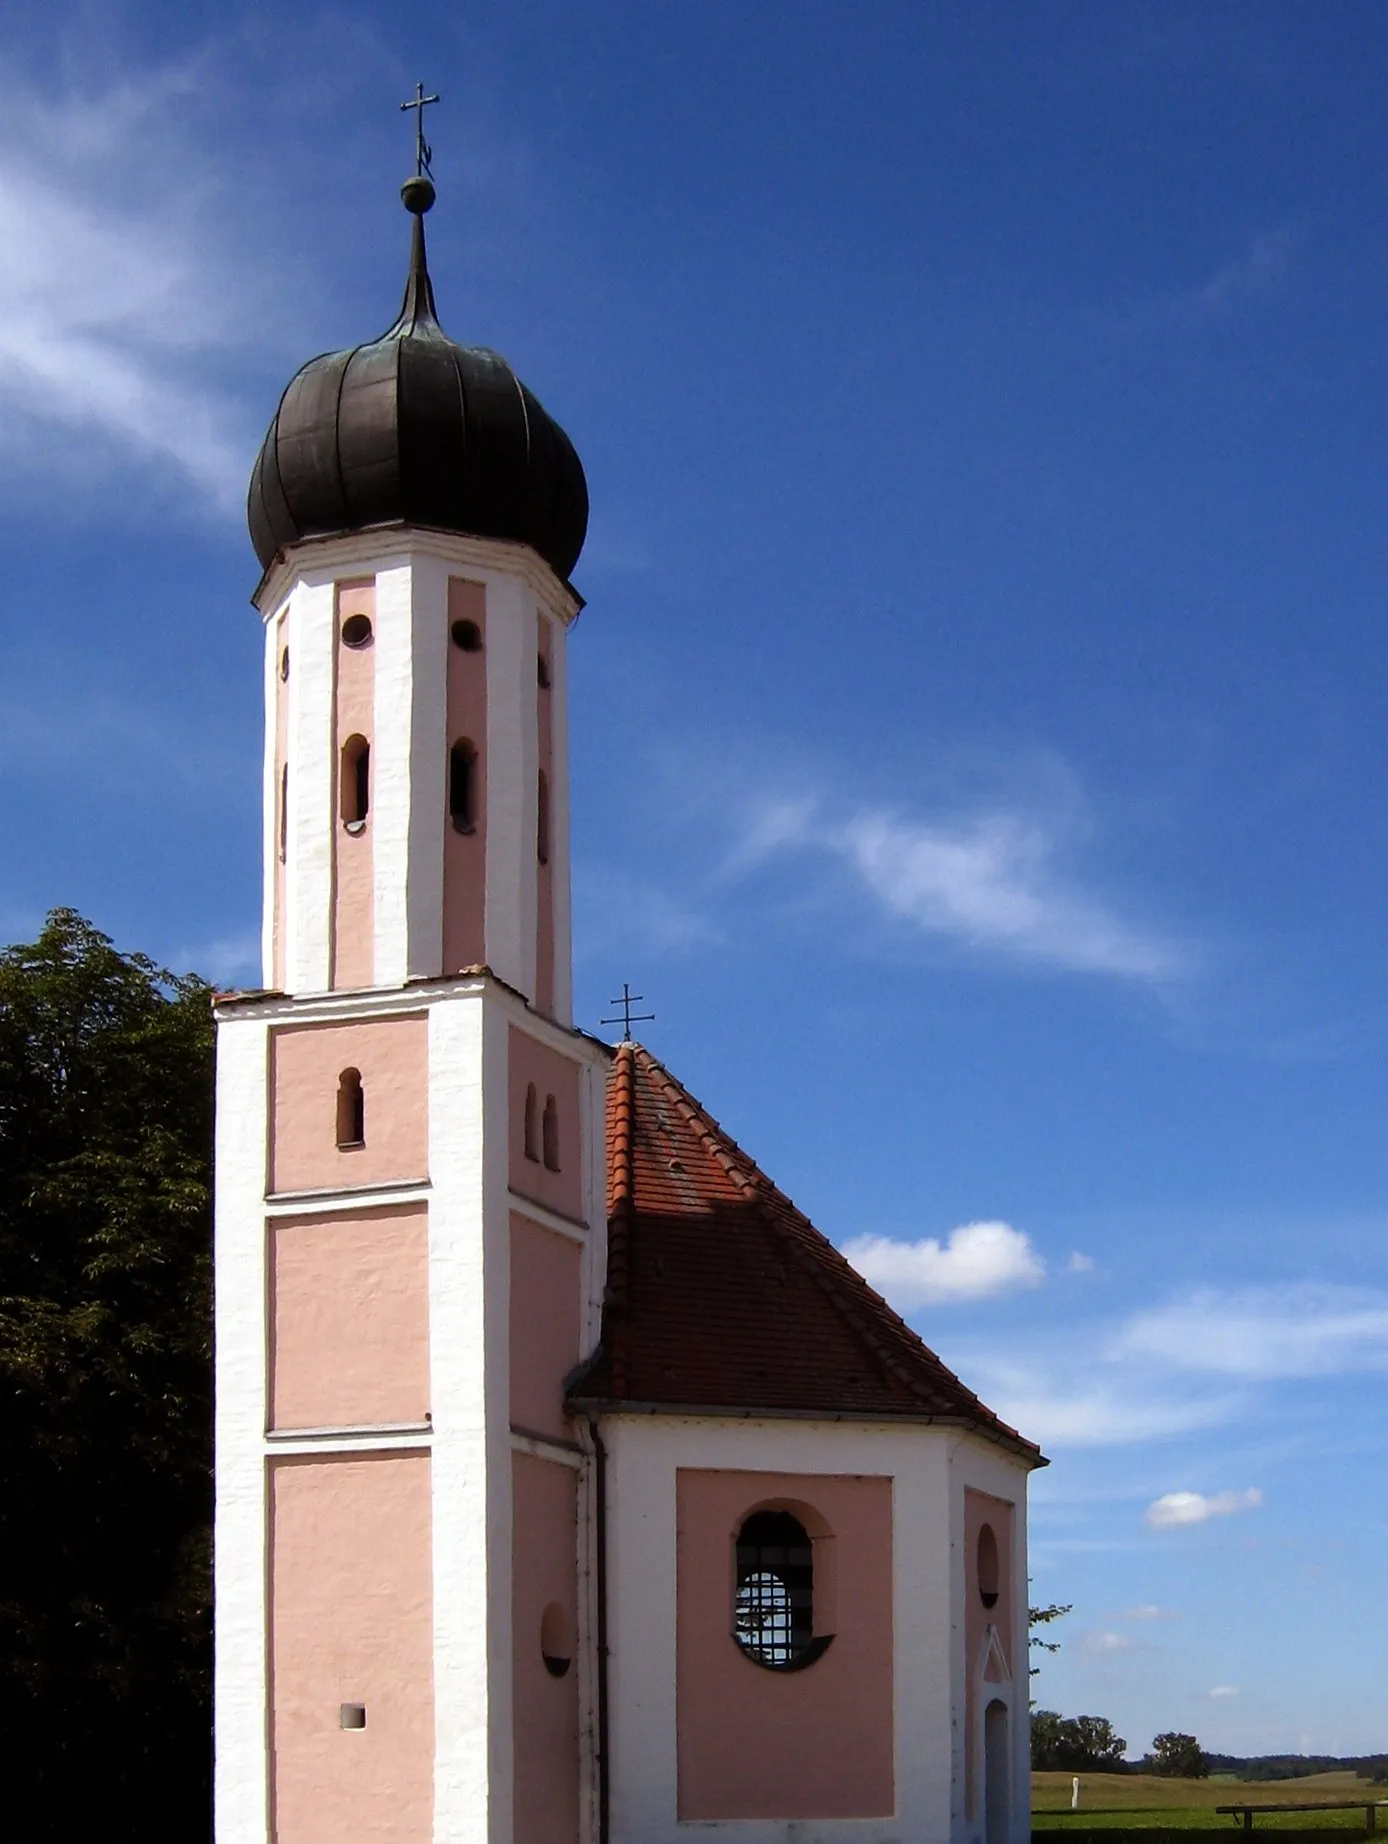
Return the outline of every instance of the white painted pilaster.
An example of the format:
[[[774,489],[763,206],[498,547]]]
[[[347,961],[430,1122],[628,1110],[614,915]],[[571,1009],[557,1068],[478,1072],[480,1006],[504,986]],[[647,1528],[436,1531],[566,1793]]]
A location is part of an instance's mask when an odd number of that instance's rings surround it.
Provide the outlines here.
[[[333,578],[299,582],[292,598],[289,641],[291,652],[289,744],[290,790],[287,904],[286,989],[291,993],[327,991],[331,981],[335,761],[334,710],[336,597]]]
[[[430,1373],[434,1434],[433,1507],[435,1671],[435,1838],[453,1844],[510,1844],[512,1793],[510,1613],[511,1469],[508,1400],[509,1251],[505,1130],[506,1019],[481,991],[430,1007]]]

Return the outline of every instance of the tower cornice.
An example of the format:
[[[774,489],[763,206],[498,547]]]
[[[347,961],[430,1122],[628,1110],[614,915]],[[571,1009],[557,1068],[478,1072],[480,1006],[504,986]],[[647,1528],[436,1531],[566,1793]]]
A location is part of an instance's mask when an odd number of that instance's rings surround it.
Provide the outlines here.
[[[399,564],[414,556],[433,558],[460,569],[502,574],[523,580],[550,614],[570,627],[583,609],[584,599],[570,584],[559,578],[528,544],[508,541],[476,538],[404,523],[381,526],[344,536],[307,539],[280,554],[263,575],[251,599],[265,620],[272,617],[295,582],[308,578],[327,580],[337,575]]]

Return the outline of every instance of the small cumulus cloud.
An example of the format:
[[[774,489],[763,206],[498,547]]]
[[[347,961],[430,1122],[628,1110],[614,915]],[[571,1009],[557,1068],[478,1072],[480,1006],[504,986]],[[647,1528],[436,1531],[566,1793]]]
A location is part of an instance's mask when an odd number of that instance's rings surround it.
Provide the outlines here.
[[[1227,1516],[1260,1507],[1263,1502],[1262,1492],[1255,1487],[1240,1491],[1226,1491],[1211,1495],[1190,1491],[1179,1491],[1163,1495],[1147,1508],[1146,1521],[1152,1528],[1174,1528],[1200,1524],[1212,1518]]]
[[[1210,1699],[1217,1700],[1232,1699],[1239,1694],[1238,1687],[1226,1685],[1217,1685],[1210,1688],[1206,1694]]]
[[[1073,1275],[1078,1275],[1090,1273],[1094,1271],[1096,1264],[1092,1257],[1077,1250],[1071,1253],[1065,1266],[1065,1271]]]
[[[1082,1650],[1092,1656],[1110,1656],[1131,1650],[1139,1643],[1132,1635],[1110,1630],[1087,1633],[1081,1641]]]
[[[1174,1610],[1166,1609],[1154,1604],[1142,1604],[1125,1610],[1122,1616],[1125,1620],[1143,1623],[1173,1619],[1178,1617]]]
[[[987,1299],[1009,1291],[1038,1286],[1045,1277],[1045,1263],[1025,1233],[1002,1221],[980,1221],[956,1227],[943,1242],[933,1236],[906,1243],[878,1235],[862,1235],[843,1244],[843,1253],[859,1272],[901,1311],[932,1304]]]

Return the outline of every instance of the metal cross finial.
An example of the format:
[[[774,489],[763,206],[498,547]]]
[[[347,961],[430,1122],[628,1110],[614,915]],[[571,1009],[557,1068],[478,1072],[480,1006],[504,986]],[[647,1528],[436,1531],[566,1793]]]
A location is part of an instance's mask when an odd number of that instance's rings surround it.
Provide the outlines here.
[[[599,1025],[622,1024],[624,1041],[630,1041],[632,1036],[631,1023],[654,1020],[656,1014],[642,1014],[632,1012],[632,1006],[643,1002],[643,995],[632,995],[628,984],[624,981],[622,996],[608,1001],[615,1007],[620,1007],[622,1016],[601,1019]]]
[[[432,150],[423,133],[424,108],[441,100],[438,94],[426,95],[423,83],[417,83],[415,97],[400,104],[401,111],[416,110],[416,146],[417,176],[432,178],[431,166]]]

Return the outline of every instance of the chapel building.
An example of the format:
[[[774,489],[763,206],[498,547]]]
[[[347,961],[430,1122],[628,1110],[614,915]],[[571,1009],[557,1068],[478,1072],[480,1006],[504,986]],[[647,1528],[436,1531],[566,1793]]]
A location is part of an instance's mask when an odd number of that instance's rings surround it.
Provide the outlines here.
[[[438,321],[423,239],[433,186],[422,176],[403,188],[414,244],[401,316],[379,340],[310,361],[286,388],[254,469],[249,510],[265,636],[263,989],[220,996],[216,1168],[216,1844],[844,1844],[1026,1844],[1029,1833],[1026,1485],[1042,1456],[956,1378],[646,1048],[598,1041],[572,1025],[566,648],[582,602],[570,582],[588,523],[585,475],[569,439],[499,356],[450,341]]]

